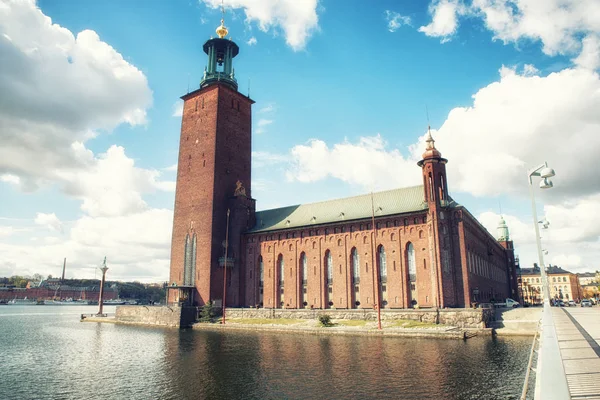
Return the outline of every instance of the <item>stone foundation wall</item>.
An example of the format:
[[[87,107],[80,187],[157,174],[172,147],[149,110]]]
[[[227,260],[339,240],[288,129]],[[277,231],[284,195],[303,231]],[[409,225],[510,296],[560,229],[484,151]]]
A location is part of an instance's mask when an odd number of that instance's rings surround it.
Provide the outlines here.
[[[164,306],[143,306],[139,305],[131,306],[116,306],[115,320],[120,323],[131,324],[136,324],[158,326],[183,328],[191,326],[195,322],[196,312],[196,307]]]
[[[430,323],[441,324],[464,328],[485,328],[492,317],[493,310],[481,309],[405,309],[403,310],[381,310],[381,319],[385,321],[401,320],[413,320]],[[358,320],[377,320],[377,312],[373,310],[362,309],[358,310],[337,310],[329,309],[325,310],[293,309],[274,309],[228,308],[226,312],[228,318],[252,318],[315,319],[320,315],[328,315],[333,319]]]

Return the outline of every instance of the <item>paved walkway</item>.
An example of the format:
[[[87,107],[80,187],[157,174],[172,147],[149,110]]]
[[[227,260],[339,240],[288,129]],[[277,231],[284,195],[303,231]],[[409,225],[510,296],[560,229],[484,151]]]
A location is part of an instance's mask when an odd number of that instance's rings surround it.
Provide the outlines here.
[[[573,400],[593,399],[600,400],[600,306],[588,308],[576,307],[562,308],[554,307],[552,308],[557,337],[564,369],[570,393]]]

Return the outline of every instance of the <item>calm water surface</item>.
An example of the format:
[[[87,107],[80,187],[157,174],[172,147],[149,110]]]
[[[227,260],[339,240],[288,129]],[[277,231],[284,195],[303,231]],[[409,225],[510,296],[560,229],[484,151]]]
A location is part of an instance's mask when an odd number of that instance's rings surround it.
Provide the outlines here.
[[[97,306],[0,306],[0,399],[366,399],[517,399],[520,394],[531,338],[474,338],[466,341],[367,337],[342,337],[265,333],[214,333],[79,322],[79,314],[96,312]],[[106,312],[114,312],[114,307],[105,307]]]

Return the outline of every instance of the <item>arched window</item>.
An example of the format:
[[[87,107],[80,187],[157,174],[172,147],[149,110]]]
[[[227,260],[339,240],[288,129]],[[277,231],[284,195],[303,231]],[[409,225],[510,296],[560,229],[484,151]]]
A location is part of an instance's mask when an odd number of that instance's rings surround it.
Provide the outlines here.
[[[259,283],[260,287],[263,287],[264,283],[264,264],[262,256],[259,256],[259,261],[258,259],[259,267]]]
[[[382,245],[380,246],[379,247],[378,256],[379,268],[380,278],[382,283],[387,282],[387,274],[386,257],[385,250],[383,245]]]
[[[356,248],[352,248],[351,253],[352,273],[353,273],[352,278],[353,276],[353,283],[357,284],[360,280],[360,267],[359,256]]]
[[[409,281],[412,282],[416,282],[416,265],[415,252],[413,244],[409,242],[407,246],[407,261],[408,267]]]
[[[279,277],[279,286],[283,286],[284,284],[285,267],[284,264],[283,256],[280,254],[278,258],[278,263]]]
[[[434,187],[433,183],[432,176],[431,172],[429,172],[428,177],[429,188],[430,190],[429,199],[430,201],[434,201]]]
[[[300,263],[302,274],[302,284],[305,285],[307,284],[307,278],[308,274],[307,267],[307,259],[306,255],[303,251],[300,256]]]
[[[445,200],[445,189],[444,178],[443,174],[440,173],[439,175],[440,183],[440,200]]]
[[[327,279],[327,283],[332,285],[333,281],[333,265],[331,252],[328,250],[326,251],[325,260],[326,273]]]

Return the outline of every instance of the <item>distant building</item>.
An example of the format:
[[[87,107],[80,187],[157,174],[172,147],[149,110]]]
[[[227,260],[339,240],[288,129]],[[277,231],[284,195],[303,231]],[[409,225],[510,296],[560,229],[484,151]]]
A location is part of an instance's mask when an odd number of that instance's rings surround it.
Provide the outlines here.
[[[227,37],[227,30],[222,24],[217,30],[219,37],[208,40],[203,47],[209,61],[198,89],[184,95],[174,212],[168,302],[202,305],[210,301],[234,307],[345,309],[359,308],[468,307],[474,303],[511,298],[519,300],[514,250],[505,221],[501,219],[496,238],[489,233],[472,214],[449,195],[445,158],[435,146],[431,133],[427,134],[425,151],[418,165],[422,174],[422,185],[345,198],[255,212],[256,200],[251,197],[251,121],[253,100],[239,92],[233,69],[233,59],[239,52],[238,46]]]
[[[70,280],[63,280],[54,278],[40,282],[29,282],[26,288],[16,288],[4,287],[0,288],[0,299],[21,299],[25,298],[42,300],[57,299],[78,299],[95,301],[99,301],[100,280],[90,285],[84,286],[77,286],[70,284]],[[118,292],[115,285],[110,286],[106,285],[104,291],[104,299],[109,300],[118,298]]]
[[[598,278],[596,273],[587,272],[585,273],[577,273],[580,285],[583,286],[589,285],[589,284],[598,282],[597,280]]]
[[[577,275],[571,272],[555,266],[549,266],[546,270],[549,282],[550,297],[554,299],[569,300],[577,300],[583,298],[583,291]],[[541,304],[543,301],[543,294],[541,272],[538,265],[535,263],[533,268],[520,268],[519,290],[522,295],[523,301],[532,304]]]

